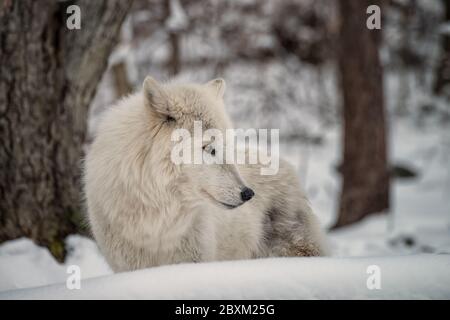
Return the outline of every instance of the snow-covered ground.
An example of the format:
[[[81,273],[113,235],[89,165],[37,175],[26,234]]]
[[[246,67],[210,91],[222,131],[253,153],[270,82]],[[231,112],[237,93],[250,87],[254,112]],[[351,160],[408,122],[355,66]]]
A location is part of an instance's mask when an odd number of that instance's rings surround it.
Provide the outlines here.
[[[113,299],[381,299],[441,299],[450,297],[450,258],[446,255],[417,255],[411,256],[360,258],[287,258],[196,264],[174,265],[88,279],[83,281],[79,290],[68,290],[65,284],[61,284],[39,288],[0,293],[0,299]],[[376,289],[368,273],[374,266],[380,270],[380,288]]]

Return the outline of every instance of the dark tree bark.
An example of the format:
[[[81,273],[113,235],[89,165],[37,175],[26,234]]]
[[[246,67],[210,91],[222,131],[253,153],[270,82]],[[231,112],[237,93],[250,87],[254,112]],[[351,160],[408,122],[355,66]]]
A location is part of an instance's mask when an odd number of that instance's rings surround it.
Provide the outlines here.
[[[122,61],[115,64],[111,67],[114,80],[115,91],[116,93],[116,97],[119,98],[123,97],[131,93],[133,90],[132,86],[128,78],[127,69],[126,63]]]
[[[107,65],[107,59],[117,41],[121,25],[132,1],[108,0],[83,0],[70,2],[21,0],[17,1],[0,1],[0,208],[0,242],[24,236],[32,238],[39,244],[47,246],[55,257],[62,259],[64,255],[63,239],[69,234],[78,231],[81,214],[80,171],[83,144],[85,139],[88,106],[95,93],[96,87]],[[77,4],[81,10],[81,30],[69,30],[66,26],[67,17],[66,9],[69,4]]]
[[[338,219],[333,228],[344,226],[358,221],[370,214],[382,212],[389,208],[389,179],[387,159],[385,112],[383,98],[383,86],[382,69],[379,56],[379,44],[381,36],[381,30],[369,30],[366,26],[367,15],[366,10],[369,5],[376,4],[381,5],[380,1],[366,0],[341,0],[339,6],[341,21],[338,60],[343,100],[343,113],[344,127],[343,138],[344,150],[342,170],[343,181]]]
[[[450,36],[447,31],[447,33],[441,35],[441,49],[442,51],[440,59],[436,72],[436,78],[434,86],[434,92],[439,95],[443,94],[445,90],[449,88],[450,82]],[[450,0],[441,0],[444,11],[444,23],[450,23]],[[446,94],[450,96],[450,90]]]

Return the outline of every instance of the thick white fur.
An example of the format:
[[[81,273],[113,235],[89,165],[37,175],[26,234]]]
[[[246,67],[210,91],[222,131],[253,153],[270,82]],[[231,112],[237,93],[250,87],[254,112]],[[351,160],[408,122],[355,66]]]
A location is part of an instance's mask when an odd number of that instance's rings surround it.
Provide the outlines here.
[[[160,84],[148,77],[145,82],[143,90],[124,99],[104,113],[94,141],[85,159],[85,194],[90,225],[99,247],[114,271],[124,271],[154,266],[186,262],[196,262],[278,256],[302,256],[323,255],[326,251],[322,232],[305,196],[301,190],[294,170],[285,162],[281,160],[278,174],[271,176],[260,176],[260,166],[206,165],[174,165],[170,159],[172,130],[181,127],[192,130],[193,120],[202,120],[206,127],[231,128],[231,123],[224,109],[222,96],[225,89],[225,81],[218,79],[203,85],[195,84],[180,85],[172,84]],[[243,186],[250,187],[256,193],[252,200],[241,204],[239,194]],[[224,208],[219,202],[241,205],[234,209]],[[167,121],[171,116],[176,121]]]

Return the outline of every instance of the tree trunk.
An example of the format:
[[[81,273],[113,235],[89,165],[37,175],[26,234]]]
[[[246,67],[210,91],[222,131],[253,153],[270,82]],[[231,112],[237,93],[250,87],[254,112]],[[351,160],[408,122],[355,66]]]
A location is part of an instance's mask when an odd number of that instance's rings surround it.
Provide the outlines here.
[[[115,90],[117,98],[121,98],[131,93],[133,90],[132,86],[128,78],[126,62],[122,61],[115,64],[111,67],[112,74],[113,74]]]
[[[381,6],[380,1],[364,0],[340,0],[341,25],[338,57],[341,85],[343,96],[343,114],[344,126],[343,139],[344,151],[342,168],[343,182],[338,219],[333,228],[344,226],[358,221],[370,214],[379,213],[389,208],[389,179],[387,159],[385,113],[383,99],[383,86],[382,69],[379,56],[379,44],[381,36],[381,30],[369,30],[366,26],[367,15],[366,10],[369,5],[376,4]]]
[[[24,236],[31,238],[39,244],[47,246],[55,257],[61,260],[65,256],[63,241],[67,235],[78,231],[81,214],[80,171],[83,145],[85,138],[88,107],[95,93],[96,87],[107,65],[107,59],[117,41],[121,25],[130,6],[130,1],[110,0],[84,0],[67,2],[46,0],[42,1],[25,0],[21,1],[0,1],[0,152],[0,242]],[[65,10],[69,4],[77,4],[81,10],[81,30],[70,30],[65,26],[68,15]]]
[[[450,82],[450,34],[447,32],[441,35],[441,49],[442,51],[440,59],[436,72],[436,78],[434,86],[434,90],[435,94],[439,95],[443,94],[445,90],[449,88]],[[443,24],[450,24],[450,0],[441,0],[444,11],[445,11]],[[450,96],[450,91],[446,92],[447,96]]]
[[[168,32],[170,48],[170,54],[168,58],[167,65],[170,75],[173,76],[177,75],[180,71],[181,67],[181,61],[180,39],[179,30],[175,30],[169,29]],[[165,0],[164,4],[165,16],[165,22],[167,27],[167,23],[172,14],[171,4],[171,0]]]

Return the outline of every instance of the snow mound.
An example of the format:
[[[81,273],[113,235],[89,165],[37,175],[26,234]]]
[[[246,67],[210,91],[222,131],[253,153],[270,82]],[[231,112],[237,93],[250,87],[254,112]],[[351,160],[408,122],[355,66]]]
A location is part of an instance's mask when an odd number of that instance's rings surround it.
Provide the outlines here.
[[[6,242],[0,246],[0,291],[4,291],[21,288],[41,286],[57,283],[65,282],[67,278],[67,267],[70,265],[76,265],[80,267],[82,271],[81,275],[83,279],[112,273],[109,267],[101,255],[95,243],[91,239],[76,235],[72,235],[67,238],[66,243],[68,254],[65,264],[58,263],[52,256],[48,249],[37,245],[31,239],[23,238]]]
[[[0,299],[219,299],[450,299],[450,255],[445,254],[441,255],[422,254],[409,256],[356,258],[283,258],[176,265],[159,267],[132,272],[109,275],[81,280],[81,289],[67,290],[65,283],[34,288],[0,292]],[[375,264],[380,272],[380,289],[368,289],[368,279],[374,275],[367,272]]]

